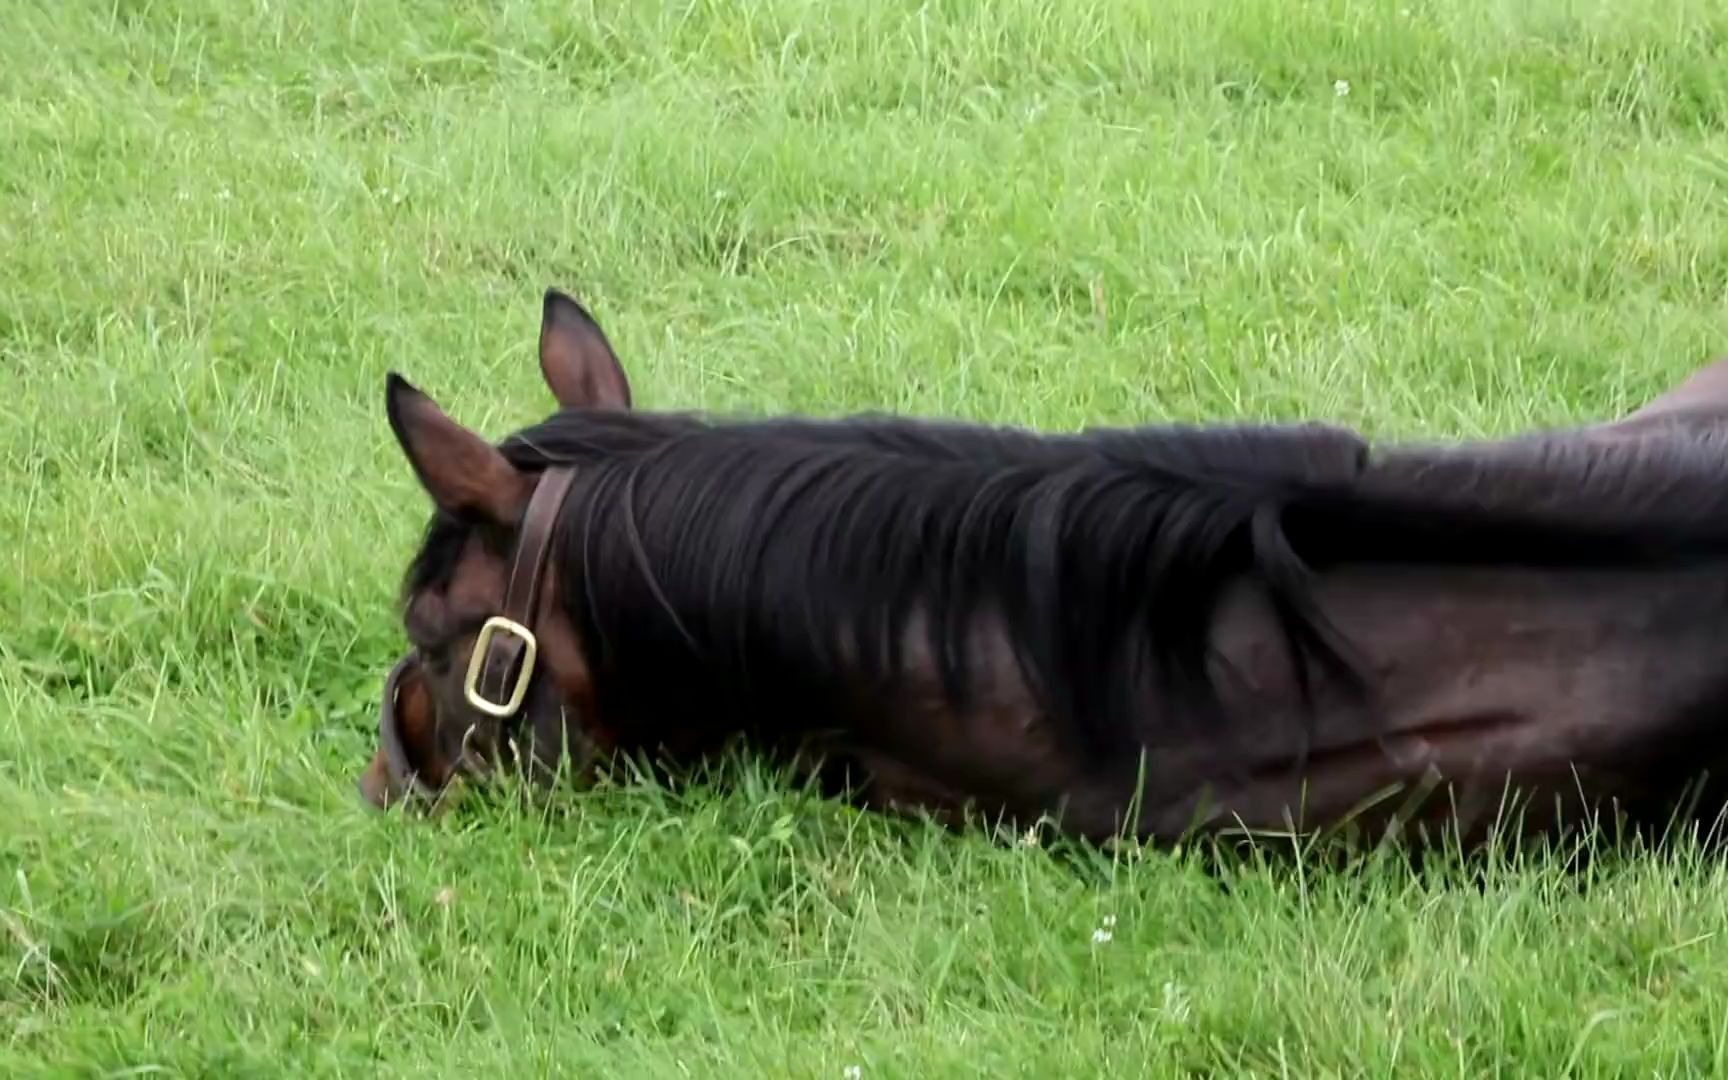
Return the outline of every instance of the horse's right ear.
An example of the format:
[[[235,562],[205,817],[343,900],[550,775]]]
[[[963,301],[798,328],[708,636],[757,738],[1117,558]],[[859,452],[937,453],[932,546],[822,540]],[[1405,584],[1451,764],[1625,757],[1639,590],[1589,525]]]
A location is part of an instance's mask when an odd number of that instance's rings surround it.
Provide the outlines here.
[[[567,408],[607,408],[628,410],[631,406],[631,393],[627,377],[610,344],[597,323],[577,301],[556,289],[548,289],[544,295],[542,324],[539,342],[540,364],[544,379],[560,406]]]

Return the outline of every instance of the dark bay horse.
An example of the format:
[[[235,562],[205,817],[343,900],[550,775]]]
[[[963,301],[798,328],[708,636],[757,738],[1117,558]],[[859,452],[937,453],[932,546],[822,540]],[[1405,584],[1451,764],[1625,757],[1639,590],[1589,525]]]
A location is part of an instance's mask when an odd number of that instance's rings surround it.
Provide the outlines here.
[[[1528,831],[1570,825],[1605,806],[1658,825],[1689,783],[1702,808],[1725,797],[1709,778],[1728,741],[1728,368],[1712,367],[1618,423],[1461,446],[1370,446],[1350,430],[1318,425],[1154,426],[1061,434],[898,418],[728,420],[634,411],[627,377],[598,325],[572,298],[545,295],[539,363],[560,410],[495,446],[459,425],[397,375],[387,381],[388,420],[435,511],[405,580],[401,607],[411,649],[387,679],[379,751],[359,782],[371,804],[438,799],[455,783],[516,765],[543,779],[561,764],[583,778],[615,751],[648,752],[671,764],[696,760],[731,742],[816,768],[819,780],[871,807],[921,811],[955,823],[970,810],[1018,824],[1046,816],[1072,835],[1170,840],[1198,831],[1447,825],[1472,842],[1496,823]]]

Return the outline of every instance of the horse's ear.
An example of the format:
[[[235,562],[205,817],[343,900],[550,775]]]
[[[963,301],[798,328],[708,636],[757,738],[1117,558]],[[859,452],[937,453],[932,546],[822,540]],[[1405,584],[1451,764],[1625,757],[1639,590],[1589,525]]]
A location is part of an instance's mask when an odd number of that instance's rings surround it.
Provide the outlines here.
[[[521,514],[532,491],[532,479],[513,466],[495,447],[451,419],[430,398],[392,371],[387,377],[386,402],[390,425],[423,486],[438,507],[456,516],[485,518],[500,524],[514,524]]]
[[[544,379],[560,406],[567,408],[607,408],[628,410],[631,406],[631,393],[627,377],[610,344],[597,323],[577,301],[556,289],[549,289],[545,292],[539,346],[540,364]]]

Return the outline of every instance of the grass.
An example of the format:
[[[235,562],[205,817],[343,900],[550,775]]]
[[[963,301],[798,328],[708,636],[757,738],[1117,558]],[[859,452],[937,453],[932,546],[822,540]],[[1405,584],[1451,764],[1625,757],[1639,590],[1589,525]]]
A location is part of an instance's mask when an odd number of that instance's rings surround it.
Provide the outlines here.
[[[373,744],[372,700],[400,641],[389,603],[426,508],[382,418],[383,372],[399,368],[467,423],[498,436],[549,408],[531,358],[540,289],[558,283],[592,303],[648,405],[744,411],[890,409],[1063,427],[1144,419],[1329,418],[1380,436],[1468,437],[1605,417],[1635,406],[1728,345],[1728,8],[1705,0],[1217,0],[683,4],[349,0],[11,0],[0,12],[0,1007],[0,1073],[10,1076],[520,1075],[873,1077],[1138,1075],[1722,1075],[1728,1068],[1728,924],[1722,867],[1694,853],[1610,851],[1576,876],[1551,856],[1501,854],[1481,872],[1241,860],[1212,872],[1192,853],[1062,854],[849,813],[737,761],[688,792],[622,783],[536,814],[493,808],[417,825],[362,813],[352,785]]]

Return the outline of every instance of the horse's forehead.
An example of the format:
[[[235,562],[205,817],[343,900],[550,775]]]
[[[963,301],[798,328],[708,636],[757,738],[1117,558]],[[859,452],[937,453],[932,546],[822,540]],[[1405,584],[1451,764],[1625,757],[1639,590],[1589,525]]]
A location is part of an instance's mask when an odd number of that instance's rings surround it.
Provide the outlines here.
[[[429,634],[435,635],[438,631],[430,629],[466,612],[499,606],[506,586],[507,567],[504,559],[489,549],[476,537],[470,537],[463,545],[440,585],[423,589],[409,599],[408,608],[411,620],[427,626]]]
[[[477,604],[484,606],[497,606],[506,587],[507,565],[505,559],[490,550],[476,537],[470,537],[454,567],[448,591],[449,601],[459,610]]]

